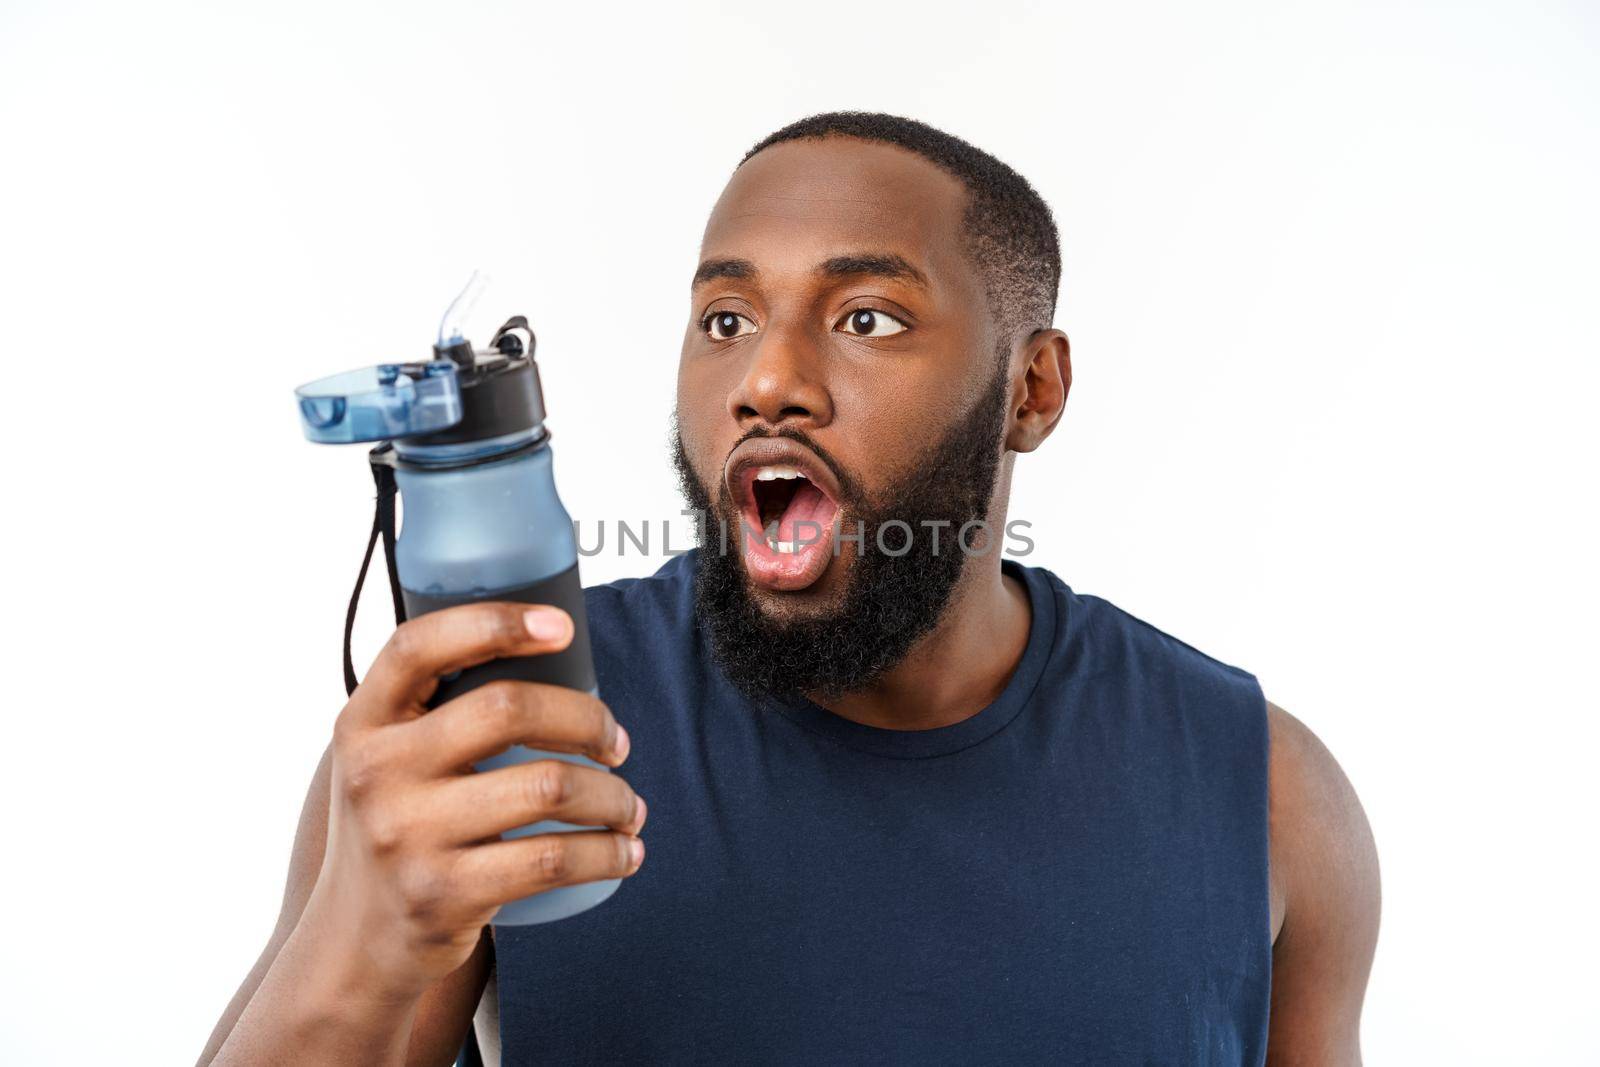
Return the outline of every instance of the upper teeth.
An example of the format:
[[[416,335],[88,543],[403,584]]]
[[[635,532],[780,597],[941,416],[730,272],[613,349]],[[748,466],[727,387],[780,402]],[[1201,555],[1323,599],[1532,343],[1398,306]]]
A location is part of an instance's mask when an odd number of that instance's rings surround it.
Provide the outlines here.
[[[759,469],[755,476],[756,480],[763,481],[768,481],[781,479],[788,480],[805,477],[797,468],[789,466],[767,466]]]

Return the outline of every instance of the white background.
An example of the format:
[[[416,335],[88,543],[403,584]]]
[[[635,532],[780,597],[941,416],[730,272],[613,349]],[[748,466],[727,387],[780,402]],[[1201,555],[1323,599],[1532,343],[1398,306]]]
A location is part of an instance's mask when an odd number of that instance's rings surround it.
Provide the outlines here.
[[[521,310],[536,323],[564,499],[578,518],[677,515],[664,442],[703,218],[742,151],[773,128],[813,111],[852,106],[914,115],[970,139],[1019,168],[1056,208],[1066,268],[1058,323],[1072,336],[1077,380],[1061,432],[1019,466],[1014,513],[1035,523],[1036,562],[1263,679],[1269,695],[1312,725],[1340,760],[1367,806],[1383,858],[1385,921],[1366,1011],[1365,1048],[1373,1064],[1596,1062],[1596,633],[1597,153],[1597,10],[1589,4],[930,4],[460,5],[50,5],[9,2],[0,12],[0,337],[4,338],[6,755],[0,789],[6,847],[0,1054],[7,1062],[179,1063],[191,1059],[272,927],[300,799],[343,698],[337,659],[345,601],[371,517],[363,452],[302,441],[290,393],[297,383],[355,365],[423,355],[444,304],[474,267],[493,274],[474,334]],[[357,636],[362,664],[386,634],[381,578]],[[659,560],[605,556],[584,562],[591,581],[651,571]]]

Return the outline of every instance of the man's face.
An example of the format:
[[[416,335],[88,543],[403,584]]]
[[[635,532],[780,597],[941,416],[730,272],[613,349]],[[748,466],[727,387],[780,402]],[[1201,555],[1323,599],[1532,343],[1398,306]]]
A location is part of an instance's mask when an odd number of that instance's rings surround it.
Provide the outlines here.
[[[929,530],[917,528],[921,519],[982,517],[988,513],[1004,431],[1006,363],[989,316],[982,281],[963,250],[961,223],[967,195],[958,181],[909,151],[845,137],[776,144],[738,169],[713,210],[705,234],[679,370],[677,406],[679,464],[692,502],[713,512],[704,555],[718,551],[717,517],[727,522],[730,557],[702,563],[702,608],[748,645],[779,639],[814,659],[830,651],[804,647],[807,637],[839,643],[844,613],[865,614],[915,634],[887,635],[900,644],[931,626],[963,567],[953,528],[942,532],[943,560],[928,560]],[[918,545],[904,560],[876,559],[870,524],[864,549],[845,538],[835,552],[834,526],[854,534],[857,520],[903,519],[915,529]],[[811,678],[826,690],[873,671],[863,665]],[[885,646],[856,653],[882,667],[905,650]],[[883,645],[883,634],[854,632],[855,645]]]
[[[784,550],[837,521],[841,481],[878,500],[917,471],[929,448],[975,404],[990,380],[997,356],[981,281],[963,253],[961,227],[966,192],[957,180],[907,150],[848,138],[783,143],[761,152],[737,171],[710,215],[701,250],[702,279],[695,285],[678,377],[677,416],[684,449],[694,475],[710,490],[725,489],[750,525],[766,528],[781,511],[777,551],[762,537],[733,537],[756,599],[769,612],[791,616],[828,610],[842,594],[856,551],[846,542],[835,559],[830,535],[796,553]],[[786,467],[811,476],[810,485],[787,477]],[[800,434],[812,448],[774,434]],[[783,507],[796,482],[801,499]]]

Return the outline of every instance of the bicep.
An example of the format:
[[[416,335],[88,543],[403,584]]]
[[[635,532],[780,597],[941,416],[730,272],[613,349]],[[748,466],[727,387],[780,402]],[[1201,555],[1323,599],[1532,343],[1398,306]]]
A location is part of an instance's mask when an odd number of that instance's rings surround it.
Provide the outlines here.
[[[279,915],[269,940],[224,1011],[196,1064],[203,1067],[213,1060],[264,979],[302,915],[320,874],[326,846],[331,780],[332,744],[321,757],[304,800],[291,853]],[[412,1035],[408,1065],[450,1064],[463,1041],[492,964],[487,933],[467,962],[428,991],[420,1005]]]
[[[1380,906],[1379,863],[1370,826],[1356,793],[1334,757],[1309,729],[1279,708],[1268,705],[1272,737],[1271,776],[1271,864],[1284,896],[1284,919],[1274,946],[1268,1063],[1358,1064],[1360,1016],[1378,933]]]

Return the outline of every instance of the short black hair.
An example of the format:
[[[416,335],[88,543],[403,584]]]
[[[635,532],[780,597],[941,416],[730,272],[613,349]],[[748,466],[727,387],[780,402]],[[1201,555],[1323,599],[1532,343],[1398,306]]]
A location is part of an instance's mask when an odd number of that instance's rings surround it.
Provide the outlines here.
[[[874,112],[838,111],[812,115],[792,123],[763,138],[741,158],[739,166],[766,148],[789,141],[841,136],[894,145],[913,151],[961,181],[969,196],[963,220],[969,252],[983,279],[992,314],[1003,330],[1006,344],[1019,332],[1050,327],[1054,313],[1061,274],[1059,236],[1050,208],[1029,182],[1008,165],[962,139],[914,119]]]

